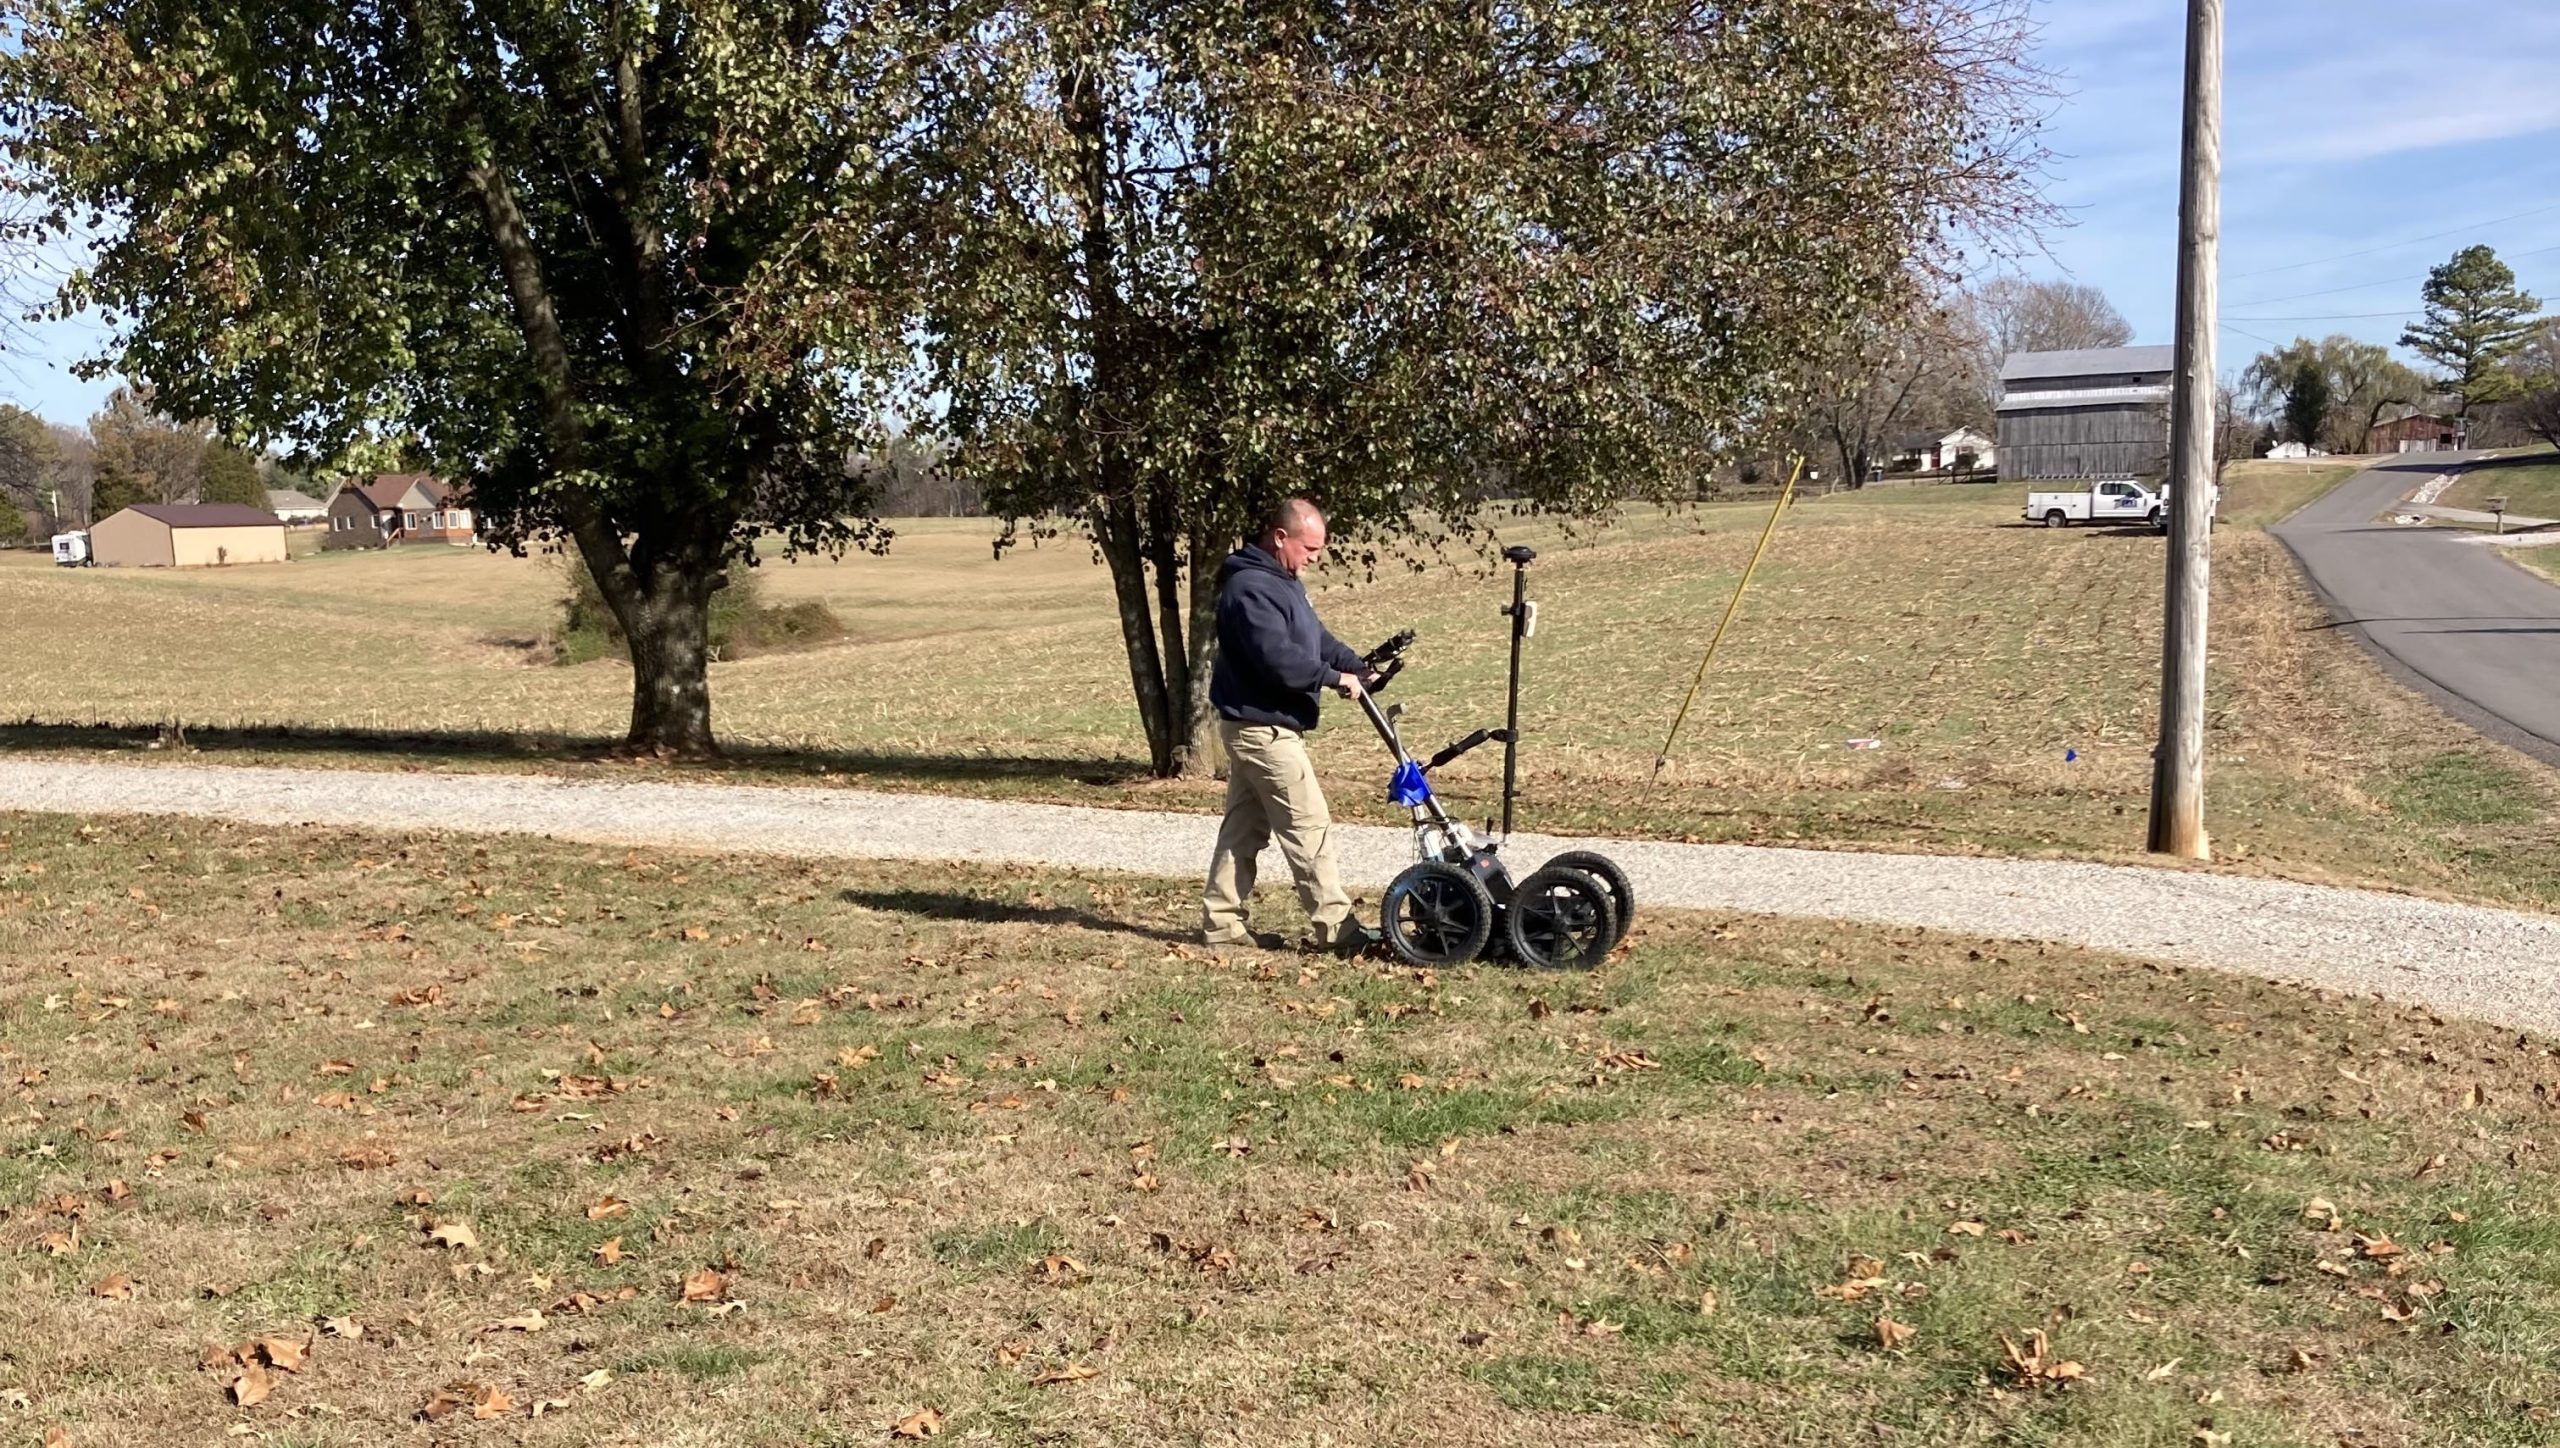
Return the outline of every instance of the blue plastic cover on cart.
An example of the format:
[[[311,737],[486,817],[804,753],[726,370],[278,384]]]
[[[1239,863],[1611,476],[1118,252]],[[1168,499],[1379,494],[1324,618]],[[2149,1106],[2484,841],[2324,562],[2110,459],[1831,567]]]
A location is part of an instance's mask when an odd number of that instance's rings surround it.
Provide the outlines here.
[[[1389,794],[1390,801],[1398,806],[1411,807],[1419,806],[1430,797],[1431,791],[1419,762],[1407,760],[1400,763],[1391,779]]]

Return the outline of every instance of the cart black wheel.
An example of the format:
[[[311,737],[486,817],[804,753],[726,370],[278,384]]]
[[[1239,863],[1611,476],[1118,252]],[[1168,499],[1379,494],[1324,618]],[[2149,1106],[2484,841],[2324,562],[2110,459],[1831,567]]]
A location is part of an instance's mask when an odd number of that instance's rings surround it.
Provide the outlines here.
[[[1396,956],[1410,965],[1430,967],[1454,965],[1477,958],[1492,938],[1496,912],[1487,887],[1468,870],[1440,861],[1421,861],[1407,868],[1387,887],[1382,906],[1382,930]]]
[[[1506,933],[1512,956],[1522,964],[1539,969],[1567,969],[1597,965],[1607,954],[1618,933],[1614,902],[1600,878],[1579,869],[1551,864],[1529,875],[1516,889],[1506,913]]]
[[[1629,877],[1617,863],[1598,852],[1577,850],[1562,853],[1546,862],[1548,868],[1559,867],[1579,870],[1594,877],[1609,893],[1614,910],[1614,929],[1605,951],[1614,950],[1631,929],[1636,905],[1636,897]]]

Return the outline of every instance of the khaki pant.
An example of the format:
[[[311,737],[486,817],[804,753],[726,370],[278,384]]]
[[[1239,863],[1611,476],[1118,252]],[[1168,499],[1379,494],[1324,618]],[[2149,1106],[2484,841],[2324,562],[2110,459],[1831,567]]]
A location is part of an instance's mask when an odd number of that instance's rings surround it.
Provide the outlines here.
[[[1330,813],[1300,733],[1294,729],[1221,721],[1220,732],[1230,763],[1226,811],[1210,867],[1204,899],[1203,935],[1212,946],[1248,941],[1245,901],[1255,887],[1259,852],[1276,840],[1292,873],[1317,945],[1331,947],[1351,915],[1351,900],[1341,884],[1330,846]]]

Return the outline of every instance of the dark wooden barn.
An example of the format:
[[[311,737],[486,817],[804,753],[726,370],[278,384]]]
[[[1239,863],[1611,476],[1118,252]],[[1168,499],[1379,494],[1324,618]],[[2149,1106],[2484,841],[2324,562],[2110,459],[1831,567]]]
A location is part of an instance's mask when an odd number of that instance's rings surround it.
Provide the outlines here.
[[[2009,355],[2001,371],[2002,399],[1997,405],[1998,469],[2003,482],[2163,476],[2166,472],[2174,348],[2162,346]]]

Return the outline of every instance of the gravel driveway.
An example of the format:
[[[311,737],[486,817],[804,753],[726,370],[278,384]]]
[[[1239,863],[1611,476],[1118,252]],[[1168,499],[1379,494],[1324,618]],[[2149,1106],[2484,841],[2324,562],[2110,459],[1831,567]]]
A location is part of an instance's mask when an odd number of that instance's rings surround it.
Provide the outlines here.
[[[1997,939],[2067,943],[2422,1003],[2442,1011],[2560,1035],[2560,918],[2196,871],[2093,864],[1522,836],[1509,845],[1513,859],[1533,864],[1566,847],[1603,848],[1627,867],[1642,905],[1769,913],[1929,928]],[[962,859],[1047,864],[1188,878],[1204,869],[1217,825],[1212,817],[845,790],[573,781],[530,775],[457,775],[0,760],[0,810],[193,815],[268,824],[545,835],[569,840],[812,857]],[[1337,831],[1346,880],[1374,892],[1411,858],[1410,836],[1401,830],[1352,826]],[[1266,890],[1287,878],[1275,855],[1265,863]]]

